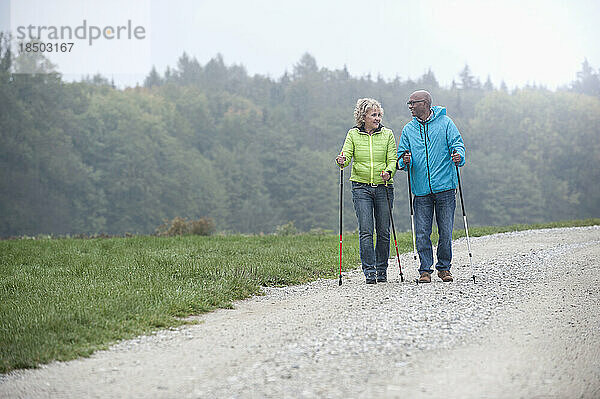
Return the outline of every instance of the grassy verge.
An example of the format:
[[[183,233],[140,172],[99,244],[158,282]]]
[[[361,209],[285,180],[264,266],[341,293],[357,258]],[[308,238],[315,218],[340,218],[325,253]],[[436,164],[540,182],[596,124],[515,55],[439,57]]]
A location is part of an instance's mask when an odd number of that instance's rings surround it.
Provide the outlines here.
[[[119,340],[150,332],[160,328],[173,327],[186,323],[181,317],[232,306],[232,301],[248,297],[259,292],[261,286],[276,286],[298,284],[320,278],[336,278],[338,268],[338,235],[301,235],[291,236],[221,236],[205,237],[195,236],[175,238],[140,237],[83,240],[79,239],[57,239],[0,241],[0,372],[31,367],[54,360],[66,360],[88,355]],[[473,236],[535,228],[579,226],[600,224],[600,219],[536,225],[521,225],[502,227],[475,227],[469,232]],[[358,267],[358,238],[355,233],[344,237],[344,270]],[[397,235],[399,248],[404,253],[412,250],[411,233],[402,233]],[[464,231],[456,230],[456,237],[464,236]]]

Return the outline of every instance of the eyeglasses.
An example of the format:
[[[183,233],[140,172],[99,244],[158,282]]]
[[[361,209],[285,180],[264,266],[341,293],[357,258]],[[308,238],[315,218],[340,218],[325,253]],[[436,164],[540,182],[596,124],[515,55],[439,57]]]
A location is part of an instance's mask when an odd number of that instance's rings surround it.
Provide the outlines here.
[[[408,101],[407,104],[409,107],[421,102],[425,102],[427,100],[410,100],[412,101]]]

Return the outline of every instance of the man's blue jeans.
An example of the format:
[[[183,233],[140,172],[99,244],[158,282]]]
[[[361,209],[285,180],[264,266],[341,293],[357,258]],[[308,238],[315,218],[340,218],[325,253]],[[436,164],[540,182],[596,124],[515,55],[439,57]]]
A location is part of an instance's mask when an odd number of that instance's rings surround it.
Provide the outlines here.
[[[374,279],[378,276],[383,277],[387,275],[388,260],[389,256],[390,232],[389,228],[390,224],[390,219],[389,206],[387,201],[386,190],[390,200],[390,205],[393,206],[393,185],[379,185],[376,187],[364,183],[352,182],[352,197],[358,221],[360,251],[360,255],[363,271],[367,279]],[[377,232],[376,245],[374,246],[373,238],[374,228]]]
[[[435,267],[439,271],[446,270],[450,270],[452,257],[452,234],[456,201],[456,189],[449,190],[424,196],[414,196],[414,202],[416,241],[416,245],[420,260],[420,273],[427,272],[432,274],[433,256],[433,252],[431,240],[433,217],[435,210],[436,221],[438,228],[439,238],[437,250],[437,262]]]

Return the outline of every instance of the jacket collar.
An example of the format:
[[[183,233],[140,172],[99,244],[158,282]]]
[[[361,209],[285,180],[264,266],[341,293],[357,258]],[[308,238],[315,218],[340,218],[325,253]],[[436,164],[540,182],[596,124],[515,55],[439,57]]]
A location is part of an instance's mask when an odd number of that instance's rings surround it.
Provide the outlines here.
[[[419,123],[424,124],[430,121],[434,115],[434,111],[431,107],[430,110],[430,112],[428,116],[425,120],[423,120],[416,116],[415,117]]]
[[[353,127],[358,129],[360,133],[363,133],[368,134],[368,133],[364,128],[364,124],[361,126],[355,126]],[[373,134],[380,132],[384,126],[380,123],[378,127],[373,131]]]

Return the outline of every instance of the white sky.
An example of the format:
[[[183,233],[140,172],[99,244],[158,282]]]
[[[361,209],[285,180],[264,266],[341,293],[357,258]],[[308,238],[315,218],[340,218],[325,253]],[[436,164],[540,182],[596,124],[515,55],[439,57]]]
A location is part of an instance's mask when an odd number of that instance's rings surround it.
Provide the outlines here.
[[[382,0],[378,2],[326,0],[222,0],[218,1],[190,0],[51,0],[0,0],[0,26],[6,27],[8,22],[14,35],[17,24],[81,25],[83,19],[97,26],[119,25],[131,20],[136,25],[143,25],[149,34],[145,41],[98,41],[89,47],[85,41],[76,44],[77,53],[51,58],[70,79],[83,74],[100,73],[122,85],[141,82],[154,64],[161,73],[168,66],[174,67],[184,50],[203,64],[218,53],[222,54],[227,64],[243,64],[251,75],[256,73],[278,78],[287,70],[291,71],[304,52],[308,52],[315,57],[319,66],[335,69],[346,65],[352,75],[380,75],[386,78],[417,78],[431,68],[442,85],[449,85],[466,63],[483,83],[489,73],[495,86],[503,80],[511,87],[536,83],[552,88],[574,81],[585,57],[595,69],[600,68],[600,0],[506,0],[502,1],[470,0]]]

